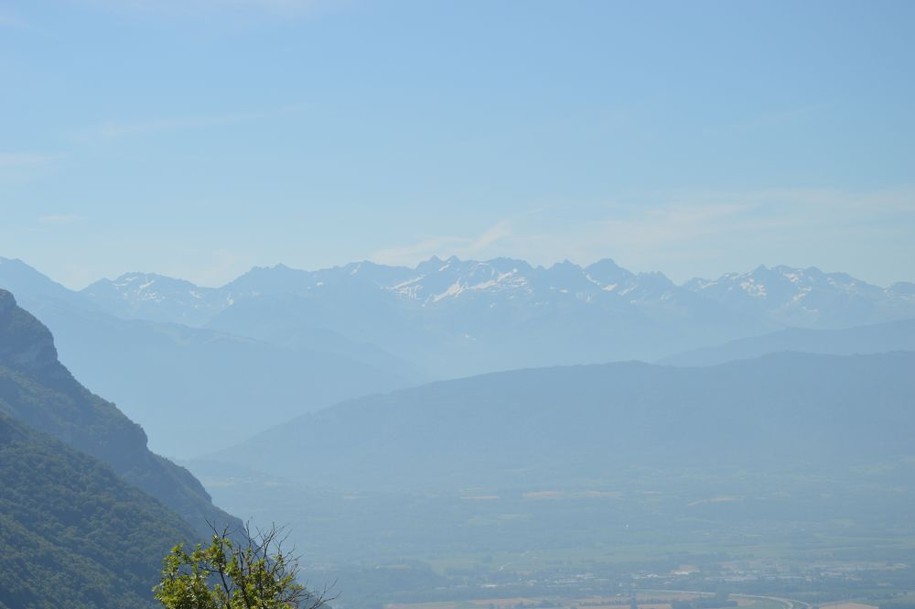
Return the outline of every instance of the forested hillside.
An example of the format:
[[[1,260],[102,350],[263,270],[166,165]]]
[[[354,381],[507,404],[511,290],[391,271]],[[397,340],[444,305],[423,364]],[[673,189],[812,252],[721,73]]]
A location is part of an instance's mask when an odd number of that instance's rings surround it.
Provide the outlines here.
[[[17,306],[14,297],[8,292],[0,290],[0,411],[58,439],[72,447],[104,462],[126,481],[151,495],[176,512],[199,531],[207,532],[208,522],[238,525],[238,521],[215,507],[203,487],[188,471],[149,451],[143,430],[124,415],[112,404],[95,395],[78,383],[59,361],[50,332],[30,314]]]
[[[95,459],[4,415],[0,414],[0,578],[0,609],[145,609],[155,606],[149,589],[157,582],[162,557],[174,543],[195,541],[200,536],[191,526],[156,500],[119,478],[112,470]]]

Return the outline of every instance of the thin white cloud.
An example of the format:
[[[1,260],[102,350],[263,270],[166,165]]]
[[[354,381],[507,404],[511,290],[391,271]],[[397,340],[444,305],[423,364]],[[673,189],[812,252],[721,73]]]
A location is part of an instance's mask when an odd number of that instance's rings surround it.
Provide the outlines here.
[[[58,226],[75,224],[84,220],[83,216],[76,214],[47,214],[45,215],[41,215],[38,219],[40,224]]]
[[[202,116],[162,118],[148,120],[132,121],[124,121],[112,120],[87,128],[83,133],[86,137],[105,139],[116,139],[160,133],[202,129],[237,124],[261,118],[268,114],[261,112],[251,112],[249,113],[231,113]]]
[[[236,125],[273,117],[281,117],[302,112],[308,106],[303,104],[290,104],[265,110],[238,112],[229,112],[187,116],[160,117],[136,120],[109,120],[86,127],[77,132],[77,138],[93,140],[111,140],[173,132],[208,129]]]
[[[5,168],[24,168],[40,166],[49,163],[53,157],[49,155],[40,154],[28,152],[0,152],[0,169]]]
[[[221,15],[237,13],[269,15],[283,17],[297,17],[308,16],[331,6],[343,4],[346,0],[82,0],[87,4],[109,10],[120,12],[129,12],[170,17],[185,17]]]
[[[527,243],[516,243],[520,250],[549,252],[555,260],[566,257],[589,261],[609,256],[637,270],[661,270],[680,281],[701,274],[712,276],[736,270],[747,270],[759,264],[813,265],[872,276],[885,282],[894,276],[897,280],[905,276],[900,261],[915,253],[915,189],[854,193],[822,189],[784,189],[750,192],[720,193],[697,193],[667,197],[620,215],[609,214],[599,221],[574,226],[560,233],[539,229]]]
[[[204,3],[211,6],[227,5],[253,9],[264,10],[284,14],[303,14],[315,10],[319,4],[325,4],[328,2],[320,3],[316,0],[232,0],[228,2],[215,2],[212,0]]]
[[[503,221],[473,237],[442,236],[376,252],[371,259],[384,263],[411,265],[432,255],[485,259],[503,256],[522,258],[534,264],[549,265],[566,259],[583,265],[608,257],[633,271],[662,271],[678,282],[697,276],[716,277],[727,272],[749,270],[759,265],[819,266],[825,270],[841,270],[882,285],[901,280],[915,280],[907,260],[915,260],[915,188],[857,193],[823,189],[788,189],[745,192],[657,193],[637,204],[606,204],[601,211],[589,206],[586,211],[574,204],[559,205],[512,218],[511,225]]]
[[[412,265],[436,255],[445,257],[455,255],[461,258],[472,258],[485,257],[490,250],[500,242],[507,240],[512,236],[512,230],[507,221],[502,221],[488,228],[479,235],[470,237],[442,236],[425,239],[412,244],[381,249],[373,253],[369,258],[373,261],[381,264],[400,265]]]

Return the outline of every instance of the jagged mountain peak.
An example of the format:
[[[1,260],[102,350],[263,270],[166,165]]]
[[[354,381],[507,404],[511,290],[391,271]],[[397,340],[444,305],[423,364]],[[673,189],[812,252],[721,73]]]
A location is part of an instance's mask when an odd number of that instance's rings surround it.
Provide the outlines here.
[[[206,290],[210,288],[202,288],[187,280],[172,277],[156,273],[132,271],[124,273],[113,279],[101,279],[91,284],[82,290],[86,294],[102,289],[109,289],[113,288],[120,292],[152,292],[158,290],[174,290],[178,289],[191,290]]]
[[[414,271],[419,274],[425,274],[436,271],[444,266],[447,263],[437,256],[434,255],[428,259],[417,264]]]
[[[585,271],[591,274],[617,274],[631,276],[631,272],[618,265],[612,258],[603,258],[585,267]]]
[[[254,295],[288,292],[303,289],[312,282],[309,271],[294,269],[283,264],[278,264],[271,267],[265,266],[255,266],[221,288],[222,291],[237,295],[243,294]]]
[[[903,284],[885,290],[843,273],[825,272],[815,266],[761,265],[747,271],[726,273],[715,279],[694,279],[678,285],[660,272],[632,273],[608,257],[583,267],[566,259],[546,267],[507,257],[480,260],[433,256],[411,267],[386,265],[366,260],[313,271],[300,270],[281,264],[254,268],[220,288],[198,288],[191,284],[150,273],[131,273],[83,292],[102,309],[123,317],[204,325],[235,304],[252,299],[282,300],[289,306],[305,307],[312,311],[357,311],[364,318],[368,310],[404,307],[402,321],[419,309],[463,316],[461,325],[475,325],[475,315],[504,321],[505,311],[515,310],[518,319],[540,318],[550,310],[591,307],[590,315],[602,315],[601,310],[662,321],[666,312],[678,319],[721,319],[723,314],[737,324],[769,330],[785,325],[834,327],[904,318],[914,313],[915,289]],[[340,321],[331,327],[344,334],[354,324]],[[360,341],[368,340],[361,334],[350,337]]]
[[[851,291],[868,290],[879,290],[879,288],[841,272],[825,272],[814,266],[804,268],[781,265],[770,267],[761,264],[752,271],[741,273],[726,273],[716,280],[694,279],[685,285],[702,290],[719,288],[731,291],[741,291],[752,297],[765,298],[778,293],[793,290],[806,290],[817,288]]]
[[[138,272],[127,272],[112,280],[104,279],[89,285],[80,292],[81,296],[105,310],[125,318],[138,318],[166,322],[178,322],[190,325],[199,325],[230,304],[218,289],[198,286],[189,281],[154,273]]]
[[[171,277],[157,273],[133,271],[124,273],[116,278],[113,282],[117,284],[128,284],[135,283],[138,281],[146,281],[155,280],[189,284],[191,282],[181,279]]]
[[[485,293],[505,293],[519,290],[528,294],[530,276],[535,270],[525,261],[508,258],[497,258],[485,261],[468,260],[463,261],[453,256],[445,260],[434,258],[419,264],[407,277],[397,283],[381,286],[401,297],[420,302],[424,305],[433,305],[462,296]]]
[[[742,309],[755,311],[782,325],[805,327],[842,327],[900,319],[912,316],[911,302],[900,293],[889,288],[884,289],[840,272],[825,272],[814,266],[802,268],[783,265],[768,267],[762,265],[751,271],[743,273],[728,273],[715,280],[695,279],[686,283],[684,287],[704,297],[725,305],[733,310]]]

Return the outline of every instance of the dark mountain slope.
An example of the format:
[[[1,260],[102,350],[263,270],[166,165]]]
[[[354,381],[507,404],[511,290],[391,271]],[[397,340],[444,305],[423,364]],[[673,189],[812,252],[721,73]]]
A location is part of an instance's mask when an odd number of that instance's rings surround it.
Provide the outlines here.
[[[317,487],[370,488],[388,487],[565,486],[612,478],[641,467],[746,468],[758,471],[788,471],[800,468],[838,468],[914,455],[911,440],[915,430],[915,353],[838,357],[785,353],[708,368],[677,368],[634,363],[523,370],[430,384],[416,388],[349,401],[302,417],[218,455],[218,459],[293,478]]]
[[[0,608],[69,609],[149,609],[153,607],[150,589],[157,582],[162,558],[173,544],[196,541],[198,534],[175,514],[153,499],[120,479],[115,473],[98,461],[24,425],[0,413],[0,553],[2,560],[0,571]]]
[[[127,481],[158,499],[199,530],[207,531],[207,522],[239,524],[236,520],[215,507],[203,487],[188,471],[149,451],[143,430],[125,416],[112,404],[91,393],[76,381],[67,369],[59,362],[50,332],[30,314],[17,306],[13,295],[0,289],[0,411],[55,437],[72,447],[104,462]]]

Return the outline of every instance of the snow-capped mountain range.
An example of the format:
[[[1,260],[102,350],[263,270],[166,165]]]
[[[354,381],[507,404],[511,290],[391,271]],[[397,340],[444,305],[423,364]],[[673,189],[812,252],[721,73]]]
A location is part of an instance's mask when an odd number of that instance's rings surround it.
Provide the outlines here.
[[[537,308],[576,304],[615,308],[621,307],[681,309],[721,305],[733,313],[746,314],[782,325],[809,327],[834,327],[884,321],[915,316],[915,283],[897,283],[884,289],[841,273],[825,273],[814,267],[804,269],[785,266],[761,267],[746,273],[730,273],[713,280],[696,278],[677,286],[661,273],[632,273],[607,258],[585,267],[566,262],[547,267],[534,267],[521,260],[503,258],[486,261],[460,260],[455,257],[444,260],[434,257],[412,268],[386,266],[365,262],[315,271],[295,270],[285,266],[257,267],[221,288],[203,288],[186,281],[153,274],[128,273],[114,280],[103,279],[82,290],[82,294],[101,308],[121,316],[203,325],[239,301],[283,295],[317,298],[340,291],[367,294],[407,307],[433,309],[485,301],[490,308],[508,304]]]
[[[83,380],[114,400],[147,430],[157,450],[175,456],[188,456],[188,446],[206,452],[244,439],[238,435],[255,431],[238,424],[256,403],[259,420],[265,427],[343,399],[432,380],[521,368],[599,363],[636,359],[650,361],[795,327],[820,332],[915,318],[915,283],[897,283],[884,289],[842,274],[779,266],[676,284],[660,273],[632,273],[608,259],[583,267],[567,262],[545,268],[506,258],[484,261],[432,258],[410,269],[363,262],[315,271],[296,270],[285,266],[256,267],[224,286],[211,288],[156,274],[131,273],[97,282],[78,292],[66,289],[20,261],[0,259],[0,284],[52,329],[62,360]],[[880,328],[867,342],[866,352],[881,352],[888,330]],[[860,352],[842,336],[826,342],[844,344],[820,351]],[[187,423],[178,429],[172,424],[177,416]]]

